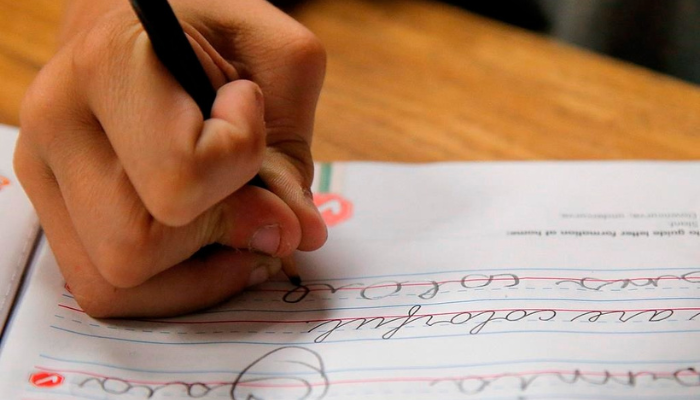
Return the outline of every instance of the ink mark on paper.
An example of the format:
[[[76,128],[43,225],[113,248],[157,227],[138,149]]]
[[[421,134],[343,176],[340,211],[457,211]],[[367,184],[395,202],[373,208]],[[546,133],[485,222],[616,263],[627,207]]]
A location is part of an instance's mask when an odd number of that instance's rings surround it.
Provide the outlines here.
[[[431,386],[437,386],[450,385],[460,393],[466,395],[476,395],[484,392],[491,387],[512,387],[524,393],[537,382],[544,381],[552,381],[569,386],[587,385],[592,386],[619,386],[633,388],[655,383],[664,382],[679,387],[696,388],[700,387],[700,373],[693,366],[668,372],[634,371],[627,371],[615,373],[608,370],[600,371],[582,371],[578,369],[567,371],[545,371],[525,373],[506,373],[487,376],[472,375],[458,378],[438,379],[431,382]]]
[[[656,324],[666,321],[670,322],[673,316],[684,322],[692,322],[700,316],[697,308],[626,310],[587,310],[542,308],[526,309],[495,309],[455,311],[432,313],[424,311],[425,306],[415,304],[402,315],[385,315],[329,319],[321,321],[313,321],[313,326],[306,332],[315,335],[314,343],[326,342],[331,336],[336,337],[347,333],[365,331],[368,335],[386,340],[392,339],[409,328],[421,328],[430,329],[444,327],[455,328],[459,332],[470,335],[477,335],[495,326],[495,324],[518,325],[534,323],[569,323],[573,322],[591,324],[619,323],[624,324],[635,322]]]
[[[416,281],[408,281],[388,280],[369,283],[357,282],[337,286],[327,283],[313,283],[300,285],[292,288],[283,295],[282,300],[286,303],[298,303],[304,300],[313,292],[322,291],[334,294],[341,292],[357,292],[358,300],[376,301],[399,295],[410,296],[415,296],[423,300],[431,300],[443,292],[445,288],[452,288],[460,290],[480,289],[485,288],[509,288],[518,286],[521,282],[517,275],[509,273],[487,275],[481,274],[467,274],[458,279],[439,281],[432,280]]]
[[[231,400],[257,400],[276,399],[281,397],[300,400],[322,400],[328,391],[329,383],[323,361],[319,354],[303,347],[295,346],[284,346],[271,351],[256,359],[241,371],[233,381],[212,383],[178,381],[156,384],[139,383],[116,377],[89,377],[77,384],[80,389],[97,390],[110,395],[127,395],[131,398],[150,399],[157,395],[168,396],[178,395],[190,398],[222,397],[227,395]]]
[[[654,288],[658,288],[661,283],[672,281],[689,283],[690,284],[700,284],[700,269],[683,274],[676,275],[668,274],[660,275],[652,277],[628,279],[604,279],[592,277],[587,277],[572,279],[563,279],[554,283],[557,285],[564,285],[568,284],[584,290],[597,291],[601,291],[605,289],[619,289],[642,288],[650,287]]]

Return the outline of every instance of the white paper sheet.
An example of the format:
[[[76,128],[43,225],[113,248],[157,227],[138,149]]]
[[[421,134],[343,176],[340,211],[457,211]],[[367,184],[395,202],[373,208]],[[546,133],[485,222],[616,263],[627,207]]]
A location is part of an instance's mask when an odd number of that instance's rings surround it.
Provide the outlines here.
[[[2,255],[0,259],[0,332],[1,332],[14,301],[22,276],[26,264],[36,238],[39,227],[38,220],[32,206],[21,187],[13,171],[12,164],[12,157],[18,133],[16,128],[0,125],[0,244],[2,244]]]
[[[83,313],[65,289],[48,246],[43,246],[0,359],[0,392],[8,399],[386,399],[700,399],[700,163],[506,163],[502,164],[444,164],[416,166],[372,164],[338,164],[321,166],[315,188],[319,205],[331,224],[329,243],[320,251],[299,257],[305,286],[294,288],[282,278],[260,286],[206,312],[173,319],[142,321],[93,320]]]

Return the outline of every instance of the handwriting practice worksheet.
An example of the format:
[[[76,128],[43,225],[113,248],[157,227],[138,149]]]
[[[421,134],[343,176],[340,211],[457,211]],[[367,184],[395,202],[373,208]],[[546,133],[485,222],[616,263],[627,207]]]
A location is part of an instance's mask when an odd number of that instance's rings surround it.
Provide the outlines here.
[[[22,294],[4,338],[0,362],[0,392],[3,399],[242,399],[246,400],[325,399],[482,399],[700,399],[700,163],[556,163],[455,163],[416,165],[365,163],[319,164],[314,188],[315,200],[329,226],[329,241],[320,251],[297,255],[304,284],[295,288],[282,276],[247,291],[212,309],[176,318],[140,320],[95,320],[85,315],[65,287],[48,244],[39,244]]]

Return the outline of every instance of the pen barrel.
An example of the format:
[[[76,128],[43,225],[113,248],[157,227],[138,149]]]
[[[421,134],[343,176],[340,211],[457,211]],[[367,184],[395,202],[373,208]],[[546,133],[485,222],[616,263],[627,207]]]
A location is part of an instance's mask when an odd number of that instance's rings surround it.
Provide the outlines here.
[[[180,24],[172,8],[167,0],[129,0],[149,37],[154,51],[160,61],[197,104],[203,115],[204,119],[208,119],[216,96],[216,92]]]

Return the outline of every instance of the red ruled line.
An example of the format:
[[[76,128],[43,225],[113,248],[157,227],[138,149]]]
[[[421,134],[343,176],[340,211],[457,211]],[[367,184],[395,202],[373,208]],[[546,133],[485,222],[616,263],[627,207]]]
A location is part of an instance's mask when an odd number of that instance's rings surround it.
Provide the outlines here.
[[[543,375],[557,375],[568,377],[577,375],[585,377],[616,377],[627,378],[631,375],[638,378],[646,376],[654,377],[658,379],[689,376],[698,376],[698,372],[687,370],[683,370],[671,372],[665,371],[658,372],[650,371],[642,371],[634,372],[630,371],[620,372],[598,371],[562,370],[536,370],[519,372],[477,375],[450,376],[436,377],[405,377],[337,380],[327,382],[321,381],[304,384],[279,384],[258,382],[240,382],[239,386],[248,387],[271,388],[305,388],[311,386],[367,384],[417,382],[452,381],[481,380],[492,380],[510,377],[520,378]],[[88,371],[55,369],[47,367],[35,366],[36,370],[62,374],[77,374],[100,379],[117,379],[128,384],[160,386],[170,384],[182,384],[182,380],[170,381],[135,380],[107,376]],[[216,381],[210,382],[196,382],[196,383],[213,386],[230,384],[234,382]],[[294,376],[282,374],[278,378],[294,378]],[[376,374],[376,369],[371,371]]]

